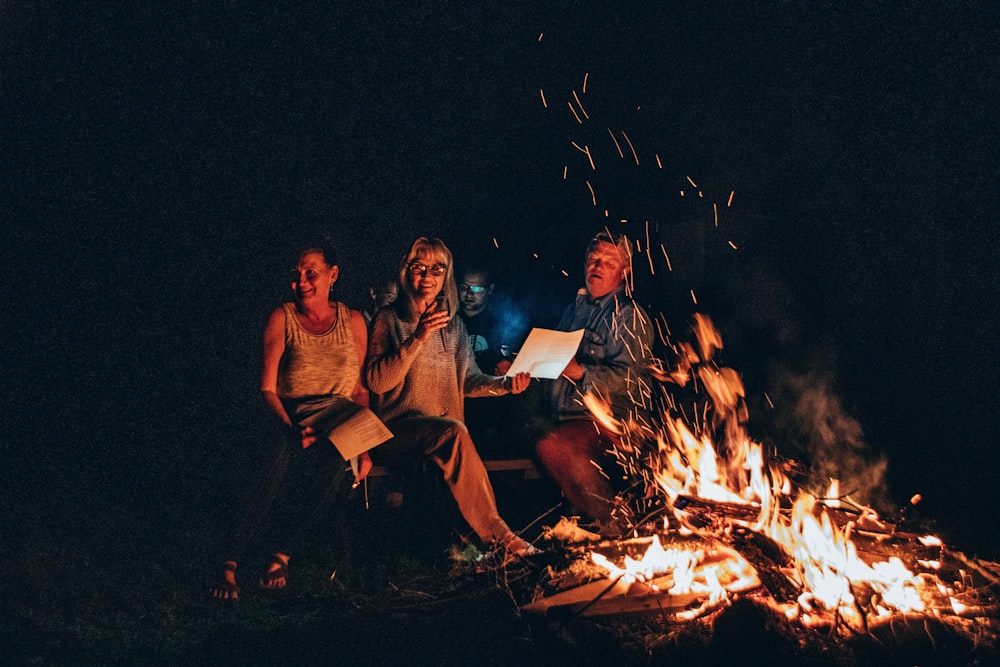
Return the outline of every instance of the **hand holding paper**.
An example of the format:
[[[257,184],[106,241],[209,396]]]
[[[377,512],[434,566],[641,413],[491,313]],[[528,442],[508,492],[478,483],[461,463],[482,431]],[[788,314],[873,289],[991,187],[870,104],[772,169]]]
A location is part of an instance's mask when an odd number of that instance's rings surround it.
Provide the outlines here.
[[[539,328],[534,328],[529,334],[506,374],[509,378],[521,372],[529,372],[532,378],[556,379],[575,356],[583,337],[584,329],[571,332],[564,332]]]

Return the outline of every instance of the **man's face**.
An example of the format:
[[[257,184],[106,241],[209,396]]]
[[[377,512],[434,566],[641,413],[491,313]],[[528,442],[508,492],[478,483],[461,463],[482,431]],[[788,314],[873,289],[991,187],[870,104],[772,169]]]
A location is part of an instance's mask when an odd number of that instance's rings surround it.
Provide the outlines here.
[[[459,296],[463,313],[469,317],[479,314],[486,306],[488,298],[492,291],[493,285],[488,283],[486,277],[480,273],[464,273],[458,285]]]
[[[617,290],[622,286],[628,268],[616,246],[607,242],[598,242],[588,254],[585,261],[585,277],[587,290],[591,298],[599,298]]]

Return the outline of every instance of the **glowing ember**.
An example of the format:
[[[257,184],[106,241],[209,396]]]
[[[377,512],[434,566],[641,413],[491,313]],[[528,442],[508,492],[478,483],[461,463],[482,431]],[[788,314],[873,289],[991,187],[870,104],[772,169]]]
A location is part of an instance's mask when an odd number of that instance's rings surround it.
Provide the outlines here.
[[[956,615],[969,607],[952,598],[951,589],[929,574],[915,575],[897,555],[866,563],[851,538],[852,531],[889,530],[871,508],[857,507],[841,493],[839,481],[832,479],[823,500],[801,491],[791,504],[791,481],[778,466],[769,463],[765,447],[748,437],[744,387],[737,372],[710,363],[723,341],[707,316],[697,315],[693,327],[698,349],[684,343],[673,346],[678,355],[677,367],[668,372],[659,365],[653,373],[661,382],[683,386],[694,378],[710,401],[696,420],[665,416],[654,434],[647,424],[615,420],[605,399],[589,393],[583,401],[602,426],[617,434],[642,435],[655,444],[655,453],[641,463],[651,466],[652,490],[664,495],[682,534],[701,536],[703,544],[664,547],[659,536],[654,534],[641,557],[624,556],[619,561],[592,551],[589,559],[607,571],[609,580],[625,582],[626,590],[677,595],[695,594],[702,603],[698,609],[687,609],[677,617],[693,617],[736,594],[761,586],[757,570],[736,550],[718,541],[736,527],[764,536],[786,554],[789,562],[779,570],[797,592],[783,602],[770,602],[790,617],[809,625],[836,621],[859,630],[872,620],[900,613],[927,612],[931,598],[949,605]],[[693,499],[727,508],[742,508],[723,522],[696,521],[697,514],[685,508]],[[941,568],[936,558],[914,559],[914,564],[931,571]],[[854,517],[842,528],[830,517],[833,510]],[[942,547],[936,536],[922,536],[918,543],[925,548]],[[632,445],[622,451],[637,452],[639,448]]]

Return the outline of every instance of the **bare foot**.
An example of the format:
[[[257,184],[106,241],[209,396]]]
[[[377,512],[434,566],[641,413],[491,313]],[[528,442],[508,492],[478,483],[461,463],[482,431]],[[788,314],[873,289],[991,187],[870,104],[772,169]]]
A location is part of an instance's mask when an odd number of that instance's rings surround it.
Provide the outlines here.
[[[234,601],[238,599],[239,595],[239,588],[237,583],[235,574],[237,565],[235,561],[228,560],[223,563],[222,570],[222,575],[218,581],[210,585],[209,590],[210,594],[217,599]]]

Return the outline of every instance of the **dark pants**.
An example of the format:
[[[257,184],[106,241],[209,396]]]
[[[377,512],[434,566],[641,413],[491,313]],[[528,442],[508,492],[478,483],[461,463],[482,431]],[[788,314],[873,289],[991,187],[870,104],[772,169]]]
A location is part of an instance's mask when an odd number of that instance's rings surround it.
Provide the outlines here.
[[[246,507],[242,519],[234,528],[224,558],[237,561],[243,558],[252,542],[260,542],[260,546],[268,553],[280,552],[288,554],[294,552],[308,536],[324,530],[320,523],[329,511],[342,485],[347,464],[330,441],[321,439],[307,449],[282,437],[275,449],[256,489]]]

